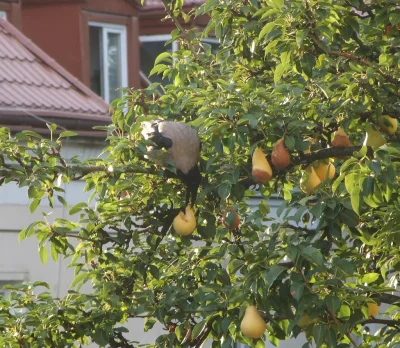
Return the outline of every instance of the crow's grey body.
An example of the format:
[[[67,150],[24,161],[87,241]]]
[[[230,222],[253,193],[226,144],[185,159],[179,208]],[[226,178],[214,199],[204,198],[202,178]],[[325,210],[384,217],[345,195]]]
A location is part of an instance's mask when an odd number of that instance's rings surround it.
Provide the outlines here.
[[[186,202],[187,206],[190,193],[192,196],[192,204],[194,204],[201,178],[200,172],[197,164],[199,160],[201,144],[197,131],[185,123],[181,122],[175,122],[160,120],[155,121],[142,123],[142,134],[144,138],[153,141],[157,147],[155,149],[150,146],[149,151],[150,157],[157,157],[156,153],[159,149],[163,148],[167,149],[167,159],[173,163],[178,171],[178,175],[188,188]]]

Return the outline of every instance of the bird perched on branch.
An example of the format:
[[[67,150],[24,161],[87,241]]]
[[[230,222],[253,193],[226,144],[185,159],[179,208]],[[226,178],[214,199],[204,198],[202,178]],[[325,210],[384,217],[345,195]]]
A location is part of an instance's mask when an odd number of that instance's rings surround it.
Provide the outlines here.
[[[148,153],[149,157],[157,157],[157,151],[163,148],[167,150],[167,160],[171,161],[177,170],[177,174],[180,179],[186,186],[186,195],[185,208],[190,203],[194,205],[201,179],[201,175],[198,165],[200,154],[201,145],[199,137],[196,130],[191,127],[187,124],[182,122],[176,122],[161,120],[154,120],[154,121],[142,123],[142,134],[146,140],[152,141],[156,146],[148,146]]]

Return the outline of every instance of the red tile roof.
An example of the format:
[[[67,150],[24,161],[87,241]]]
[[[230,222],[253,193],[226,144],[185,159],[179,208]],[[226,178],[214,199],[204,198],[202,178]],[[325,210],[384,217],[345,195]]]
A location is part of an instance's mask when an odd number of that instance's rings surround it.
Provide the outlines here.
[[[88,133],[94,125],[110,123],[109,106],[98,96],[76,78],[69,73],[8,22],[0,18],[0,123],[24,126],[33,126],[39,116],[45,118],[41,125],[46,129],[45,121],[68,125],[69,129],[83,127]],[[34,127],[40,127],[36,123]]]

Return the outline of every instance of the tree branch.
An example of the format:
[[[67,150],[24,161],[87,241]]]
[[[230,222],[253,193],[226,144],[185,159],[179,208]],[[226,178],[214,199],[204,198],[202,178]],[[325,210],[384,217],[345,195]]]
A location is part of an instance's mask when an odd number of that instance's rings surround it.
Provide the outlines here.
[[[381,324],[389,326],[394,327],[400,330],[400,320],[391,320],[374,318],[370,318],[366,320],[364,320],[361,324],[363,325],[376,323],[377,324]]]
[[[352,54],[345,51],[327,50],[327,48],[323,45],[318,37],[312,34],[309,35],[313,41],[318,47],[321,50],[326,54],[332,56],[341,56],[353,61],[355,61],[361,64],[366,66],[375,68],[378,73],[388,81],[394,84],[398,85],[400,82],[399,80],[387,74],[377,67],[371,62],[361,57]],[[400,93],[391,91],[389,89],[388,93],[389,92],[397,96],[400,96]]]

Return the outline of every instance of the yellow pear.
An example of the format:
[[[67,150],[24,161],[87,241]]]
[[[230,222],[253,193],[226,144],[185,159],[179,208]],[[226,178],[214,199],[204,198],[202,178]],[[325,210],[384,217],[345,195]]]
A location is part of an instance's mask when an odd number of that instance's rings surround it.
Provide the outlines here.
[[[380,307],[378,304],[374,303],[368,303],[368,316],[376,317],[379,313]]]
[[[383,115],[378,118],[378,122],[380,129],[388,134],[393,135],[396,131],[398,127],[398,121],[397,119],[387,115]]]
[[[252,159],[252,175],[254,179],[254,181],[258,183],[263,184],[270,180],[272,177],[272,169],[261,148],[256,148],[253,154]]]
[[[194,214],[194,212],[190,205],[189,205],[185,208],[185,212],[180,211],[178,215],[174,218],[173,223],[173,227],[177,234],[185,236],[189,235],[193,232],[196,227],[196,218]]]
[[[308,194],[312,192],[321,182],[320,178],[319,178],[314,169],[310,164],[303,172],[300,181],[300,187],[302,191]]]
[[[255,306],[247,306],[244,316],[241,322],[240,328],[242,333],[246,336],[250,338],[258,338],[262,337],[266,329],[266,324]]]
[[[365,137],[363,145],[366,146],[379,147],[385,144],[386,142],[384,138],[380,132],[373,127],[369,125],[368,125],[366,129],[366,137]]]
[[[331,179],[335,176],[335,172],[336,173],[334,164],[330,161],[326,162],[322,160],[323,161],[318,161],[317,165],[315,166],[314,167],[315,172],[321,181],[322,182],[326,180],[327,180],[327,178]]]
[[[285,168],[290,165],[290,155],[288,151],[285,146],[284,139],[284,137],[283,137],[277,141],[274,146],[272,152],[271,157],[271,161],[274,166],[280,169]]]

